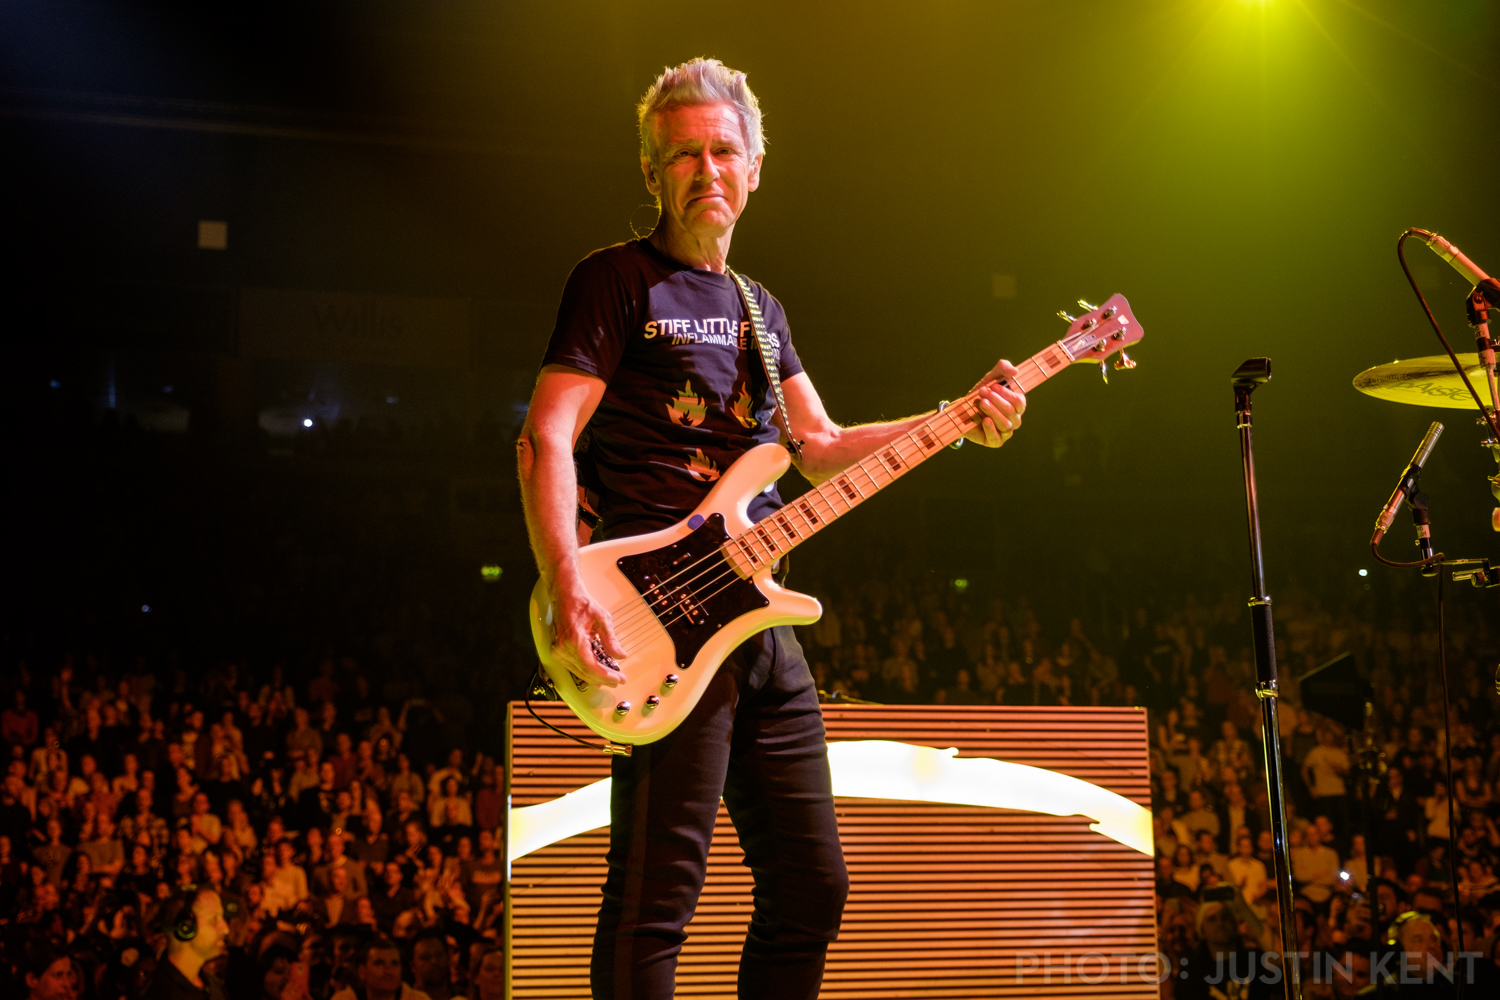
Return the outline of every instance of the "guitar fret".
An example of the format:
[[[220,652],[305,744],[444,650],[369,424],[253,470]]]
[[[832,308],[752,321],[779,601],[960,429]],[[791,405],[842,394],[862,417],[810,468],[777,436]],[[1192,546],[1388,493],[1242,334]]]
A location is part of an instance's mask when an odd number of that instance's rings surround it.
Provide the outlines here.
[[[771,539],[767,531],[758,522],[753,529],[756,536],[760,539],[772,560],[780,554],[779,549]]]
[[[974,391],[953,402],[785,506],[755,524],[720,548],[739,571],[748,576],[760,571],[895,480],[960,437],[984,420]],[[1019,364],[1016,375],[995,380],[1027,393],[1075,360],[1062,344],[1053,344]],[[861,474],[868,483],[858,482]]]
[[[734,544],[739,548],[749,562],[752,567],[759,567],[760,561],[753,548],[745,539],[743,535],[737,537],[733,540]]]

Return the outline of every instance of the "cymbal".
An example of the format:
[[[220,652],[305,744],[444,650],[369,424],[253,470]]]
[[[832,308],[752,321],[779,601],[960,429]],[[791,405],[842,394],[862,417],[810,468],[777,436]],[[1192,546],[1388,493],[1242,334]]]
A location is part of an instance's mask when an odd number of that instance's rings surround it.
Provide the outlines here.
[[[1365,394],[1382,399],[1414,405],[1471,410],[1476,409],[1473,398],[1448,357],[1444,355],[1401,360],[1371,368],[1357,375],[1353,381],[1354,387]],[[1476,353],[1461,353],[1456,356],[1482,399],[1487,393],[1486,378]]]

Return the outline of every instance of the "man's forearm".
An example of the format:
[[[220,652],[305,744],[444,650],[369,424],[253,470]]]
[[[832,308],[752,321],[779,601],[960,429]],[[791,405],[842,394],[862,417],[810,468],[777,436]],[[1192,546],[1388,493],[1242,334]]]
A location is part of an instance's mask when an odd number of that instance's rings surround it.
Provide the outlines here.
[[[827,431],[808,435],[802,446],[802,459],[798,467],[803,476],[816,485],[834,476],[884,445],[914,430],[931,416],[930,412],[895,421],[861,424],[848,427],[834,427]]]
[[[550,590],[560,581],[570,582],[577,569],[577,481],[571,451],[535,433],[534,428],[523,428],[518,448],[518,467],[525,520],[529,539],[541,576]]]

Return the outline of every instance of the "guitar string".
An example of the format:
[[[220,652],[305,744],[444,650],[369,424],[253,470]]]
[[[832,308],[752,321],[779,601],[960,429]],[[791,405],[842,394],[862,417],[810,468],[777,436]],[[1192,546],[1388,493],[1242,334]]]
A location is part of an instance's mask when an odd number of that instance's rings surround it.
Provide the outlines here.
[[[643,598],[640,605],[634,610],[635,614],[625,620],[625,634],[619,638],[622,644],[640,637],[644,628],[648,629],[653,618],[661,627],[666,628],[691,615],[691,611],[683,610],[683,603],[691,600],[700,604],[710,599],[732,584],[732,580],[722,585],[707,595],[702,594],[704,590],[721,580],[727,575],[738,576],[730,559],[725,559],[724,563],[725,571],[694,590],[682,595],[681,599],[674,604],[674,608],[678,613],[673,618],[663,619],[652,610],[649,603]],[[947,418],[954,428],[962,431],[969,418],[977,415],[977,407],[971,412],[964,406],[972,401],[967,394],[955,405],[945,408],[940,415]],[[871,471],[862,464],[877,453],[873,453],[853,465],[850,470],[857,469],[865,474],[876,491],[892,483],[902,474],[911,467],[908,461],[901,473],[886,471],[889,481],[883,485],[877,481]],[[782,508],[757,522],[747,531],[731,540],[736,541],[753,531],[786,509]],[[703,557],[686,567],[671,579],[715,555],[722,555],[725,546],[721,546],[713,552]],[[690,585],[707,573],[712,572],[714,567],[708,567],[682,586]],[[1042,377],[1038,385],[1049,377],[1039,363],[1035,366]],[[896,443],[892,445],[903,462],[907,461],[906,456],[901,454],[900,444]],[[922,448],[920,444],[914,441],[917,446],[918,453],[922,455],[923,460],[930,456]],[[861,500],[868,499],[851,479],[850,484],[860,494]],[[848,506],[844,514],[858,504],[850,503],[846,500]],[[829,509],[836,511],[835,507],[824,497]],[[664,581],[648,590],[658,589],[668,581]],[[771,545],[763,541],[768,551],[772,551]],[[934,415],[928,422],[934,422],[939,415]],[[790,535],[783,525],[782,530],[790,539]],[[805,540],[797,533],[799,542]],[[959,416],[964,418],[963,423],[958,420]],[[847,472],[842,475],[849,476],[852,472]],[[1023,384],[1023,391],[1028,391]],[[1018,375],[1017,381],[1022,382]]]
[[[934,417],[928,419],[928,423],[935,421],[938,416],[946,417],[956,430],[963,431],[966,423],[969,422],[970,418],[978,415],[977,406],[971,411],[965,408],[965,404],[971,403],[970,393],[960,399],[957,404],[950,404],[950,407],[946,408],[939,414],[935,414]],[[703,596],[703,591],[725,577],[726,575],[738,577],[738,573],[735,570],[731,561],[726,558],[724,562],[725,572],[714,578],[706,584],[702,585],[690,593],[684,595],[684,600],[694,600],[701,604],[719,593],[735,581],[732,580],[719,587],[711,593]],[[862,464],[877,453],[873,453],[871,456],[867,456],[854,464],[850,469],[857,469],[865,473],[866,477],[877,491],[889,485],[911,468],[911,464],[906,460],[906,456],[901,455],[900,449],[901,445],[893,443],[892,447],[897,451],[897,455],[906,463],[901,472],[897,472],[886,470],[885,474],[890,477],[887,483],[883,485],[876,481],[875,476]],[[636,615],[636,621],[644,620],[644,624],[649,624],[651,618],[656,618],[663,628],[667,627],[689,616],[691,612],[685,611],[681,611],[676,617],[665,620],[660,619],[650,608],[650,606],[643,601],[645,615]],[[777,511],[756,522],[749,531],[753,531],[767,520],[773,519],[779,514],[784,512],[785,508],[782,508]],[[1037,383],[1038,385],[1047,380],[1050,376],[1046,371],[1042,369],[1040,363],[1036,365],[1038,372],[1042,377]],[[715,555],[722,554],[724,546],[722,546],[712,553],[697,561],[700,562]],[[920,443],[914,442],[917,446],[918,453],[922,455],[923,460],[931,456],[922,449]],[[640,629],[632,627],[630,633],[631,638],[637,638],[640,634]],[[712,568],[700,572],[693,580],[701,578],[704,574],[712,571]],[[852,503],[848,503],[848,509],[844,512],[845,514],[858,504]],[[737,540],[750,532],[746,531],[730,541]],[[836,510],[832,504],[828,502],[829,510]],[[676,608],[681,609],[682,601],[676,603]],[[1031,391],[1023,385],[1021,391]],[[1018,373],[1017,380],[1018,384],[1022,381]],[[861,492],[861,500],[867,499]],[[1027,360],[1035,362],[1035,357]],[[798,533],[798,541],[803,540]],[[786,530],[783,526],[783,533],[786,534]],[[963,417],[962,422],[957,418]],[[848,476],[848,472],[842,474]],[[876,467],[886,468],[879,465]],[[858,490],[857,485],[854,489]],[[694,581],[688,581],[689,584]]]
[[[624,619],[623,634],[618,637],[622,644],[640,638],[644,630],[648,630],[653,618],[662,628],[666,628],[691,615],[690,611],[683,609],[683,603],[691,600],[700,604],[710,599],[732,584],[732,579],[705,596],[702,592],[728,575],[738,577],[731,561],[726,558],[723,564],[725,571],[694,590],[683,595],[681,599],[674,604],[674,610],[678,612],[673,618],[663,619],[652,610],[643,593],[641,603],[633,610],[634,614],[628,618]],[[928,420],[928,423],[934,422],[939,415],[948,419],[953,428],[962,431],[969,418],[977,415],[977,407],[971,413],[965,405],[971,402],[970,393],[960,399],[957,405],[952,405]],[[671,580],[716,555],[722,555],[725,546],[721,546],[712,553],[705,555],[667,580],[648,589],[646,593],[658,589]],[[850,470],[857,469],[865,474],[871,485],[877,491],[883,487],[863,463],[876,453],[871,454],[853,465]],[[758,528],[766,521],[774,518],[786,508],[782,508],[757,522],[748,530],[730,541],[736,541]],[[710,566],[700,572],[682,586],[690,585],[707,573],[712,572],[715,567]],[[902,473],[886,472],[890,479],[885,485],[891,485]],[[906,456],[901,454],[899,444],[893,444],[898,456],[907,463]],[[921,447],[919,443],[915,442],[924,461],[929,456]],[[861,500],[868,499],[851,480],[850,484],[860,494]],[[1048,377],[1038,364],[1038,373],[1043,375],[1042,382]],[[845,514],[858,504],[849,502]],[[825,497],[824,499],[830,510],[837,510]],[[909,461],[904,467],[903,472],[911,468]],[[771,546],[763,541],[769,552],[773,550]],[[783,534],[787,534],[790,541],[790,535],[783,526]],[[799,542],[805,540],[797,533]],[[957,419],[961,416],[965,419],[961,422]],[[852,472],[847,472],[842,475],[849,476]],[[1017,382],[1021,381],[1018,375]]]
[[[703,595],[701,592],[727,576],[731,577],[738,578],[738,574],[734,570],[733,566],[726,560],[725,564],[726,572],[722,573],[701,587],[690,596],[693,599],[698,603],[701,604],[709,600],[730,586],[734,585],[735,579],[731,579],[726,582],[710,593]],[[661,622],[663,629],[689,616],[690,612],[684,610],[674,618]],[[868,469],[864,469],[862,463],[864,459],[859,463],[855,463],[855,467],[860,468],[870,480],[872,485],[878,489],[883,488],[875,481],[874,476],[870,473]],[[887,485],[894,482],[901,475],[896,473],[888,473],[891,477]],[[849,508],[851,511],[856,504],[850,504]],[[942,413],[947,414],[949,410],[945,409]],[[931,456],[924,455],[924,459]],[[909,465],[904,468],[910,469]],[[774,514],[767,517],[774,517]],[[962,427],[961,423],[957,426]]]
[[[666,620],[661,620],[651,608],[649,602],[644,598],[646,594],[660,589],[701,564],[718,556],[722,558],[724,571],[707,583],[696,588],[687,598],[692,599],[701,604],[711,599],[728,587],[733,585],[739,575],[732,560],[725,554],[729,544],[740,541],[786,509],[781,508],[756,522],[750,528],[719,546],[711,553],[706,554],[665,580],[654,585],[641,594],[640,603],[634,610],[635,614],[622,619],[625,628],[632,639],[639,637],[641,625],[649,625],[651,619],[656,619],[661,627],[666,628],[687,616],[689,612],[682,609],[676,617]],[[927,420],[923,426],[933,426],[939,417],[946,417],[953,426],[962,434],[966,427],[956,419],[962,413],[966,419],[979,416],[977,406],[973,406],[972,396],[978,392],[977,388],[957,401]],[[1049,379],[1053,372],[1043,368],[1039,360],[1051,347],[1028,359],[1040,377],[1036,384],[1038,386]],[[890,480],[884,485],[890,485],[906,471],[910,470],[911,464],[905,455],[900,454],[901,444],[893,442],[892,447],[896,450],[896,454],[905,464],[899,472],[889,472]],[[863,464],[870,456],[866,456],[851,467],[863,472],[877,492],[883,487],[875,479],[872,473]],[[835,518],[842,515],[832,502],[833,492],[823,496],[821,486],[817,491],[830,511],[834,513]],[[906,432],[916,446],[922,461],[931,456],[916,439],[913,432]],[[849,485],[859,492],[861,501],[867,498],[853,481],[851,469],[840,474],[849,480]],[[1015,379],[1023,392],[1029,392],[1037,386],[1026,386],[1019,370]],[[710,593],[704,595],[703,590],[726,577],[732,578]],[[699,572],[686,583],[690,585],[714,569],[713,565]],[[821,528],[813,527],[813,521],[808,520],[808,516],[804,510],[801,515],[814,534]],[[849,513],[858,503],[849,500],[845,495],[846,510],[841,513]],[[792,529],[797,536],[791,547],[805,540],[800,533]],[[756,561],[754,554],[754,541],[746,543],[752,554],[751,561]],[[769,552],[774,551],[773,547],[763,539],[762,543]],[[791,540],[785,523],[781,523],[781,530]],[[1070,363],[1075,357],[1064,348],[1064,353],[1068,355]],[[611,611],[612,615],[620,610],[618,606]],[[830,522],[826,518],[821,522],[825,526]],[[808,502],[816,505],[815,499]],[[677,606],[680,610],[682,605],[680,601]]]
[[[685,594],[673,607],[679,612],[675,617],[663,620],[651,607],[650,601],[646,596],[667,586],[684,574],[716,556],[722,557],[728,545],[741,540],[784,511],[784,507],[758,521],[751,527],[672,575],[641,592],[639,604],[629,610],[630,614],[621,619],[621,629],[617,636],[622,645],[641,637],[643,631],[648,630],[653,618],[661,627],[666,628],[689,616],[691,612],[682,609],[683,601],[692,600],[701,604],[731,585],[733,581],[724,584],[705,596],[702,592],[728,575],[739,577],[730,558],[725,557],[723,564],[726,570],[706,583]],[[975,389],[926,421],[923,425],[931,425],[937,422],[940,417],[946,419],[952,427],[962,434],[965,430],[965,424],[978,415],[977,406],[973,405],[973,397],[979,390]],[[912,467],[906,456],[901,454],[901,445],[895,442],[890,446],[895,449],[898,457],[905,463],[901,472],[886,472],[890,477],[888,482],[884,484],[878,483],[869,469],[864,466],[864,462],[878,453],[873,453],[855,463],[841,475],[849,480],[849,485],[859,492],[861,501],[867,498],[852,480],[852,472],[855,468],[864,473],[876,492],[892,483]],[[1026,360],[1033,364],[1041,377],[1037,385],[1051,377],[1036,359],[1051,347]],[[690,585],[715,569],[711,564],[676,589]],[[797,534],[797,541],[786,552],[805,539],[794,528],[790,535],[783,524],[782,531],[791,541],[791,534]],[[829,498],[832,494],[823,497],[824,502],[836,516],[842,516]],[[1018,371],[1016,380],[1021,386],[1023,392],[1029,391],[1036,386],[1026,387]],[[923,460],[931,456],[918,443],[914,441]],[[858,504],[851,501],[845,500],[847,507],[843,513],[847,513]],[[763,540],[762,544],[770,553],[780,546],[774,546]],[[610,612],[612,616],[622,610],[619,605]],[[755,546],[751,541],[748,545],[753,554]],[[961,415],[964,421],[958,420]],[[885,468],[878,463],[877,467]]]
[[[725,548],[729,545],[739,541],[763,526],[766,521],[774,519],[778,514],[782,514],[787,508],[781,508],[757,522],[744,532],[727,541],[724,545],[717,547],[714,552],[707,554],[667,579],[641,592],[641,603],[630,610],[631,614],[622,620],[621,628],[628,633],[629,638],[638,638],[640,634],[639,625],[650,625],[651,618],[660,619],[650,606],[650,601],[647,595],[670,584],[683,574],[717,555],[722,555]],[[967,418],[965,410],[959,406],[954,406],[944,410],[942,414],[955,429],[962,431],[964,423],[957,418],[963,417]],[[883,487],[863,464],[871,456],[867,456],[841,475],[851,476],[855,469],[863,472],[876,492]],[[830,498],[833,494],[822,496],[824,504],[836,517],[848,512],[856,505],[845,500],[846,510],[840,513]],[[794,534],[798,543],[807,539],[794,529],[788,530],[782,526],[782,533],[791,541]],[[713,570],[712,566],[703,570],[696,576],[673,588],[678,590],[693,583],[704,574]],[[899,442],[892,445],[908,469],[910,465],[907,456],[901,454]],[[768,553],[774,552],[779,545],[774,547],[762,540],[761,545],[767,549]],[[697,598],[699,591],[693,591],[684,595],[687,599]],[[931,457],[923,452],[920,444],[914,441],[923,458]],[[746,543],[753,553],[756,544],[752,541]],[[883,485],[888,485],[896,479],[898,475],[891,475],[890,481]],[[860,492],[861,499],[865,499],[865,495],[855,486],[856,492]],[[622,608],[618,606],[610,614],[618,613]],[[726,563],[732,565],[732,560],[726,559]],[[625,641],[626,636],[621,635],[621,642]],[[935,421],[938,414],[928,420]],[[791,545],[785,551],[790,551]],[[711,581],[706,586],[713,585]]]
[[[664,620],[657,616],[643,596],[634,616],[624,619],[626,633],[632,641],[640,636],[643,626],[649,626],[651,619],[656,619],[661,628],[666,628],[689,616],[690,612],[683,608],[684,600],[692,600],[701,605],[732,585],[739,577],[731,560],[723,555],[728,544],[725,543],[675,574],[667,580],[648,588],[646,593],[657,590],[671,581],[717,555],[724,559],[722,564],[724,571],[705,584],[699,586],[675,606],[678,612],[675,617]],[[962,414],[966,421],[971,417],[978,417],[977,405],[971,412],[965,404],[972,404],[971,393],[962,397],[957,406],[951,405],[925,422],[930,425],[940,416],[946,417],[952,425],[962,433],[965,425],[956,419]],[[905,456],[901,454],[900,445],[893,442],[892,446],[905,464],[901,472],[888,472],[890,479],[885,485],[889,485],[911,468]],[[852,466],[863,472],[877,492],[882,487],[875,479],[872,473],[862,464],[872,456],[867,456]],[[784,508],[763,518],[745,532],[742,532],[729,541],[738,541],[757,529],[766,521],[776,517]],[[1029,361],[1033,362],[1039,375],[1038,386],[1051,376],[1033,356]],[[700,572],[686,583],[691,584],[713,570],[713,565]],[[706,589],[726,577],[732,578],[707,594],[703,594]],[[919,442],[912,440],[923,460],[931,456],[922,449]],[[849,485],[859,492],[851,477],[851,470],[840,474],[849,479]],[[837,511],[827,495],[822,498],[830,511]],[[849,501],[846,495],[847,508],[843,513],[848,513],[857,504]],[[1017,382],[1021,383],[1022,391],[1031,391],[1024,384],[1018,373]],[[769,552],[773,550],[771,546],[763,540]],[[787,533],[785,524],[781,525],[783,533]],[[753,554],[754,546],[751,542],[749,546]],[[860,492],[861,501],[867,497]],[[799,532],[797,542],[803,541]],[[622,637],[620,641],[623,645],[627,639]]]
[[[728,572],[737,576],[732,560],[725,555],[725,549],[731,544],[762,527],[766,521],[772,520],[784,512],[785,508],[781,508],[757,522],[745,532],[737,536],[695,562],[692,566],[696,566],[717,556],[724,561],[701,570],[697,575],[674,588],[681,596],[674,602],[673,609],[680,610],[684,602],[696,600],[700,602],[709,598],[701,596],[704,590],[723,578],[722,573],[693,590],[684,592],[683,588],[690,586],[707,574],[721,567],[727,568]],[[668,627],[691,613],[684,611],[673,618],[664,620],[653,610],[643,594],[641,603],[631,610],[632,614],[624,619],[619,637],[622,644],[638,639],[644,632],[648,631],[653,620],[663,627]],[[790,551],[795,545],[811,537],[811,532],[805,537],[793,527],[779,526],[782,534],[793,543],[779,553],[780,545],[761,541],[761,545],[770,553],[780,555]],[[877,491],[882,487],[868,469],[857,463],[855,467],[863,472]],[[826,496],[822,498],[825,505],[836,517],[841,515],[832,501]],[[856,505],[846,501],[846,513]],[[747,546],[754,552],[755,547],[754,542],[746,542]],[[660,588],[663,584],[659,584],[648,591]],[[894,482],[897,477],[892,476],[890,482]],[[712,593],[717,594],[722,587]],[[824,524],[828,520],[825,515]],[[680,572],[686,572],[689,567]]]
[[[754,524],[748,529],[727,542],[667,579],[642,592],[640,603],[630,610],[631,614],[622,619],[622,624],[616,634],[622,645],[639,638],[648,629],[654,618],[663,628],[668,627],[691,613],[684,611],[669,620],[663,620],[651,607],[650,601],[646,595],[661,589],[679,576],[715,556],[722,556],[724,550],[728,545],[740,540],[783,512],[787,508],[780,508]],[[959,401],[959,405],[951,405],[939,414],[935,414],[928,422],[935,422],[938,416],[944,417],[952,425],[952,429],[962,431],[971,414],[964,405],[969,402],[968,395]],[[855,469],[863,472],[876,492],[894,482],[901,474],[886,471],[890,478],[886,484],[879,483],[869,469],[862,464],[871,456],[866,456],[841,475],[851,476]],[[695,600],[700,603],[723,590],[722,586],[707,596],[702,596],[702,591],[724,577],[722,574],[693,590],[682,595],[682,599],[675,603],[674,608],[680,609],[683,600]],[[701,571],[695,576],[672,589],[679,590],[693,584],[704,575],[711,572],[718,567],[710,566]],[[892,444],[902,462],[904,471],[912,466],[907,456],[901,454],[899,443]],[[782,527],[782,533],[787,535],[789,542],[794,533],[798,542],[805,540],[802,535],[793,528],[789,533],[786,528]],[[838,516],[842,516],[828,496],[822,497],[826,506]],[[724,564],[728,568],[728,572],[737,576],[731,560],[725,557]],[[920,444],[914,441],[918,451],[924,459],[931,456],[924,452]],[[849,502],[846,497],[846,513],[854,508],[858,504]],[[851,484],[860,495],[861,501],[866,497],[851,480]],[[762,541],[762,545],[770,552],[776,551],[770,545]],[[748,545],[753,551],[754,543]],[[791,545],[784,551],[789,553]],[[882,465],[876,466],[880,468],[886,468]],[[616,611],[621,609],[617,606]]]

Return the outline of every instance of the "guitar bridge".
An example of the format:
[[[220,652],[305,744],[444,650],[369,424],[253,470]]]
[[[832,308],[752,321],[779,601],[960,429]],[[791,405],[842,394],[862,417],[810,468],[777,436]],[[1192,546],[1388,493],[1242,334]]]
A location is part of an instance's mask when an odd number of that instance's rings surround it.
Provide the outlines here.
[[[654,578],[647,578],[652,590],[659,594],[650,601],[652,609],[662,622],[679,621],[690,626],[703,624],[708,618],[707,611],[692,591],[686,587],[664,588]]]
[[[739,576],[720,549],[728,539],[722,514],[714,513],[703,519],[689,535],[672,544],[618,559],[616,565],[638,592],[659,624],[670,635],[675,651],[674,660],[680,670],[688,668],[705,642],[736,618],[770,603],[751,581]]]

